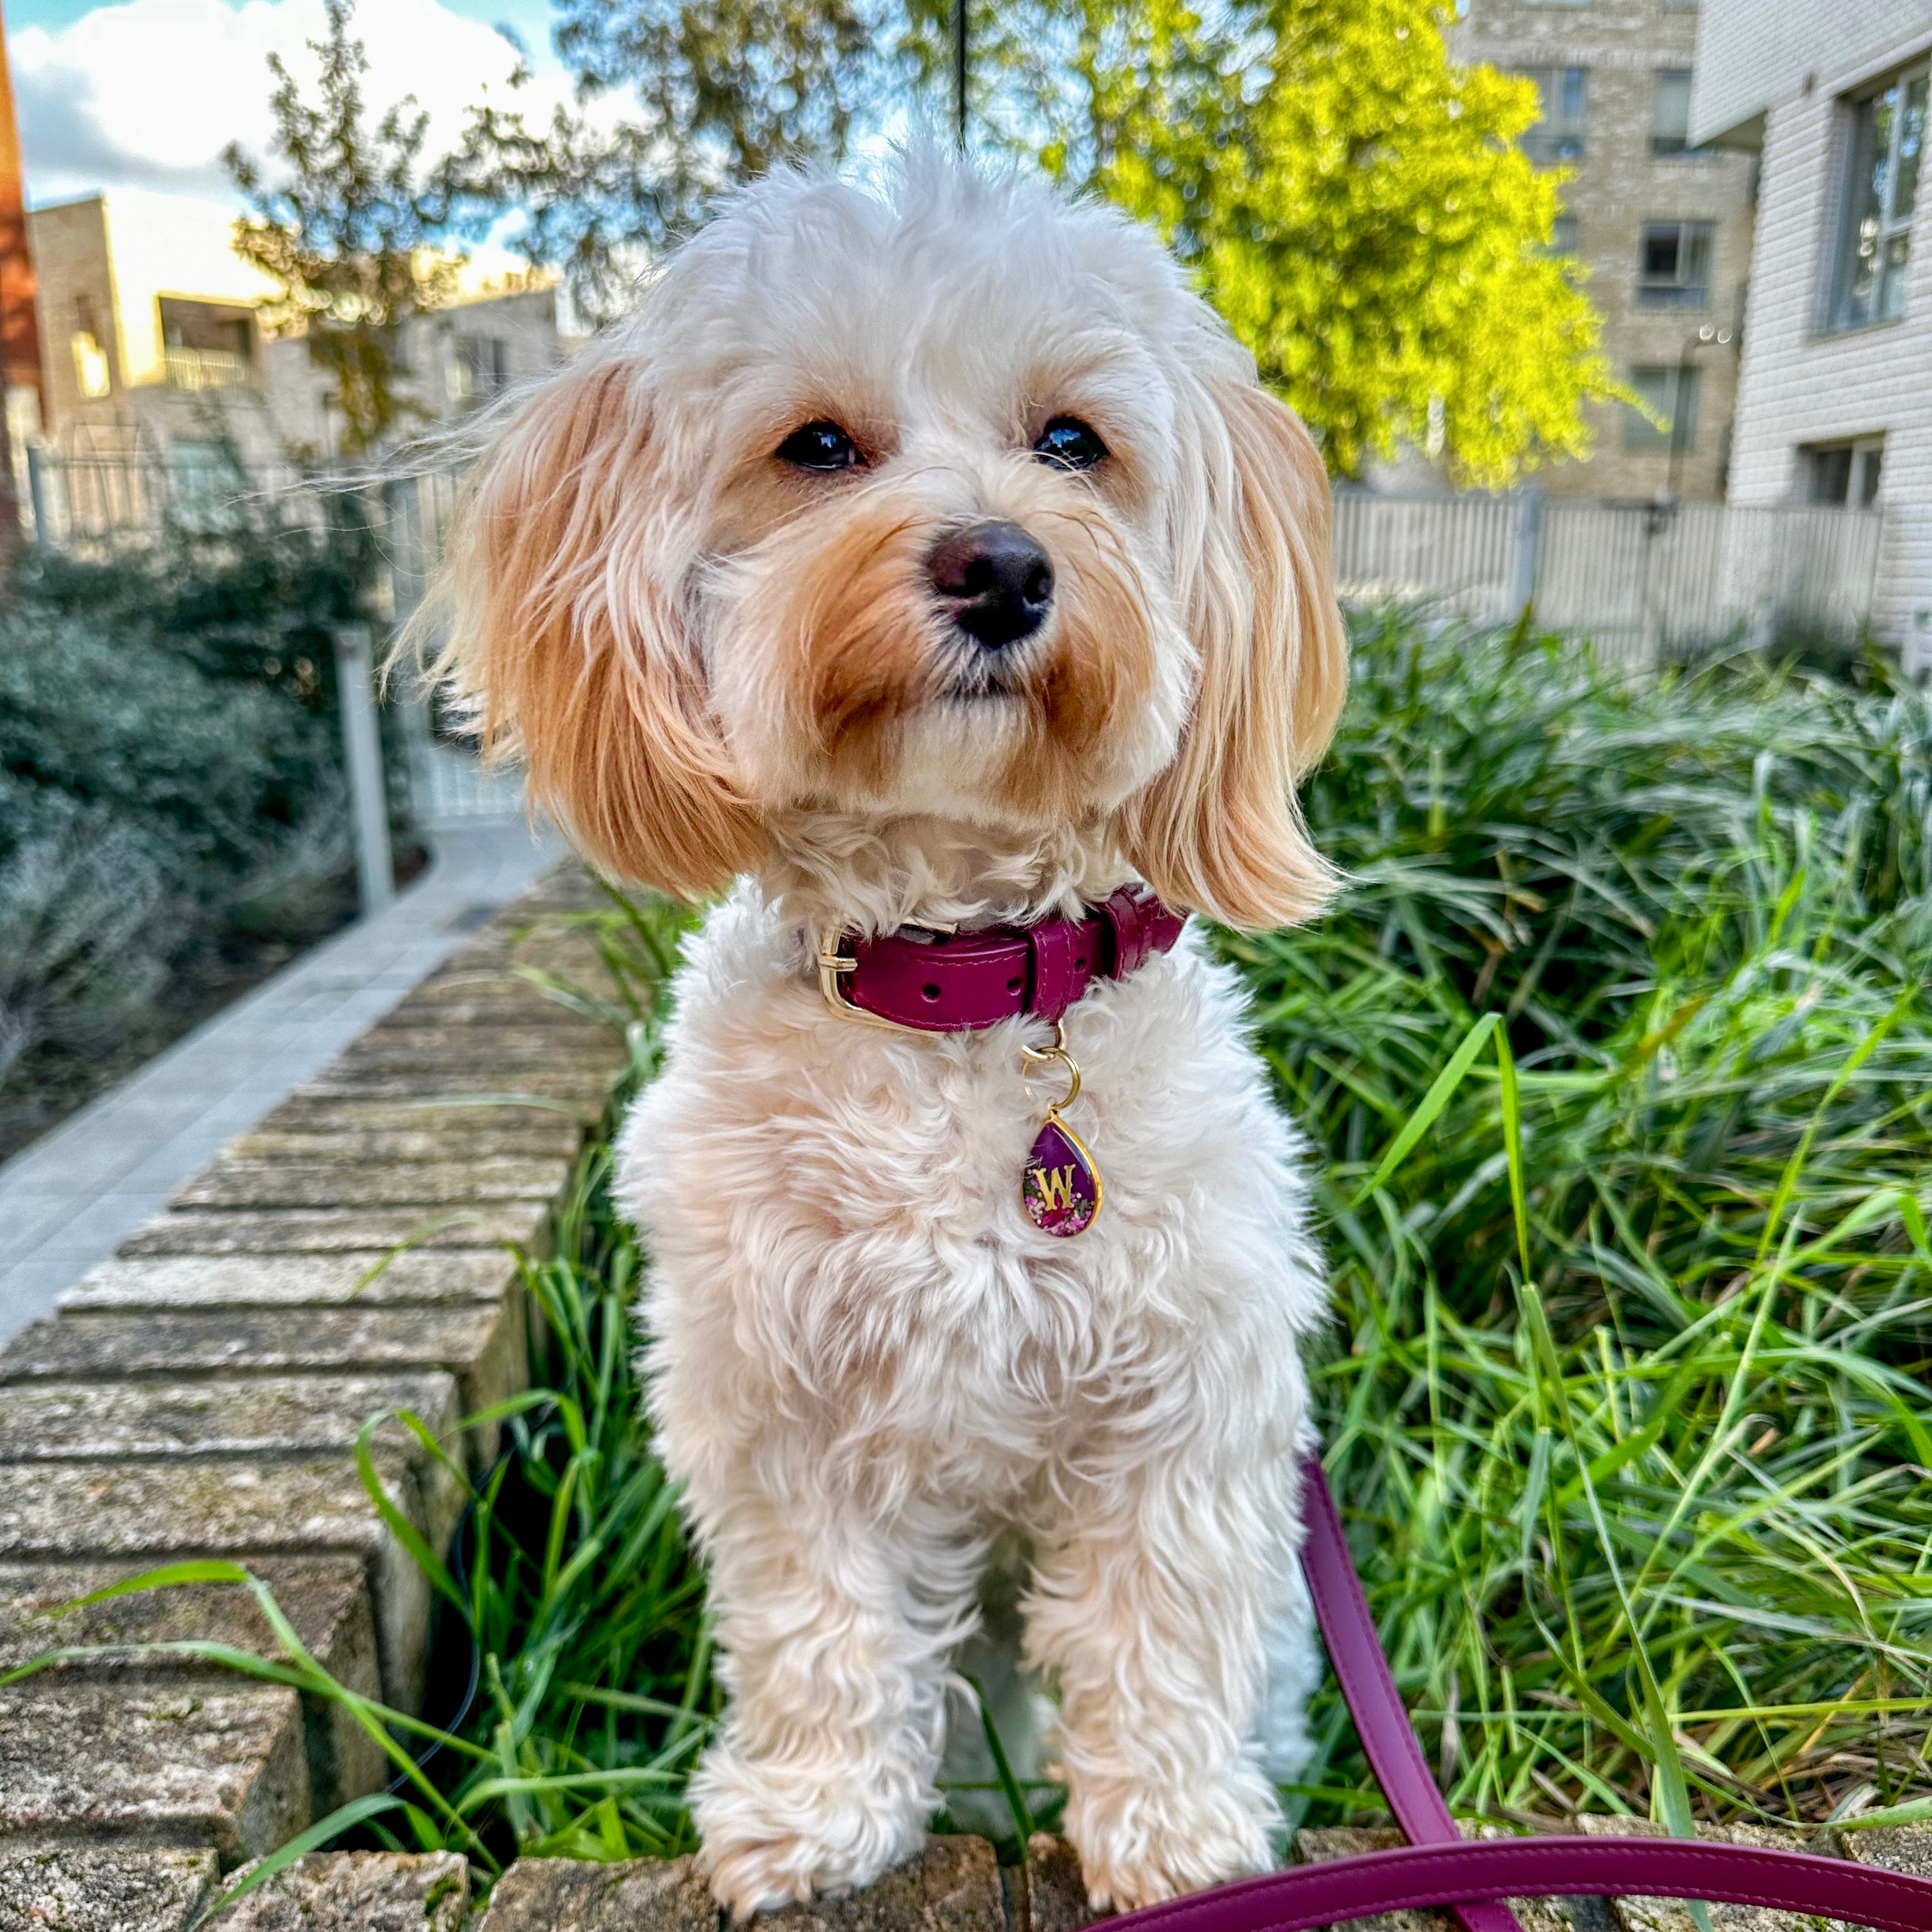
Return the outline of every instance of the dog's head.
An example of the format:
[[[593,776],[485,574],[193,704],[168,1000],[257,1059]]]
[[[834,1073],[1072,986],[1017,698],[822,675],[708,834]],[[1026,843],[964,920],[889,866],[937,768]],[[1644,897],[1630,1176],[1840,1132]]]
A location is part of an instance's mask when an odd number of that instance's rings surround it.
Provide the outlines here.
[[[1284,923],[1314,909],[1329,877],[1300,825],[1293,784],[1328,742],[1344,689],[1345,652],[1329,566],[1328,496],[1322,462],[1299,421],[1255,386],[1253,366],[1154,239],[1115,214],[928,156],[914,157],[883,196],[824,178],[779,178],[752,190],[674,256],[632,318],[530,399],[472,473],[449,551],[454,620],[446,663],[489,745],[527,759],[532,791],[613,874],[692,894],[754,865],[787,815],[826,811],[940,818],[1022,835],[1071,822],[1103,828],[1164,898],[1244,926]]]

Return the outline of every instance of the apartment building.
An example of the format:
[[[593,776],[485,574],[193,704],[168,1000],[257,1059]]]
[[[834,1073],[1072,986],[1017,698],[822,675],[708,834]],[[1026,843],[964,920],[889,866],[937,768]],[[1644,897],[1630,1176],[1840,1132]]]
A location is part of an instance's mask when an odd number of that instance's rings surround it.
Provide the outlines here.
[[[1803,502],[1876,505],[1885,512],[1874,622],[1919,668],[1932,668],[1932,236],[1923,212],[1932,191],[1920,192],[1932,82],[1932,0],[1704,0],[1691,103],[1690,137],[1760,163],[1754,255],[1734,439],[1730,496],[1740,505]]]
[[[236,458],[249,467],[268,466],[288,454],[326,458],[340,453],[341,422],[328,403],[329,384],[299,337],[270,339],[257,314],[274,286],[233,252],[231,214],[218,205],[118,191],[33,211],[28,217],[30,244],[38,268],[40,335],[45,346],[44,434],[60,455],[161,461],[186,489],[225,488]],[[557,291],[550,286],[492,286],[471,278],[448,309],[412,320],[400,334],[398,389],[415,404],[421,424],[446,421],[488,400],[506,386],[554,368],[576,344],[560,328]]]
[[[1538,84],[1544,112],[1522,144],[1538,164],[1568,170],[1556,250],[1574,258],[1604,322],[1604,348],[1618,378],[1649,404],[1657,420],[1619,404],[1592,407],[1593,455],[1539,472],[1538,481],[1552,494],[1624,499],[1718,500],[1725,494],[1736,379],[1738,327],[1751,259],[1753,158],[1693,140],[1690,117],[1699,15],[1695,0],[1466,0],[1450,37],[1454,57],[1527,75]]]

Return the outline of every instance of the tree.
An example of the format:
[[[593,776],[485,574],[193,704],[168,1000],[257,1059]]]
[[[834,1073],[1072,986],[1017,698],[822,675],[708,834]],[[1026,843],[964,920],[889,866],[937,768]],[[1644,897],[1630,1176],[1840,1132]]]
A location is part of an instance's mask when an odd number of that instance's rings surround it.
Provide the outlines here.
[[[368,65],[362,45],[350,32],[355,0],[325,0],[326,37],[310,45],[320,63],[320,102],[311,105],[279,56],[271,55],[275,154],[284,166],[272,184],[250,158],[231,143],[223,161],[251,208],[235,226],[236,251],[276,283],[280,292],[262,311],[271,328],[304,333],[310,358],[332,378],[332,399],[343,418],[345,449],[367,452],[399,424],[426,413],[395,388],[401,328],[412,316],[440,308],[453,295],[458,262],[442,244],[451,219],[442,166],[425,186],[418,176],[428,120],[410,98],[386,110],[372,131],[365,126],[362,79]]]
[[[1547,254],[1562,176],[1537,172],[1514,142],[1539,112],[1533,83],[1448,61],[1437,0],[1239,0],[1208,21],[1180,0],[1077,0],[1082,7],[1069,101],[1046,161],[1156,224],[1197,271],[1204,291],[1256,354],[1263,377],[1310,422],[1334,472],[1354,474],[1369,454],[1390,455],[1403,440],[1444,454],[1460,481],[1494,486],[1552,457],[1587,453],[1583,401],[1622,394],[1599,349],[1600,322],[1567,264]]]
[[[555,110],[548,125],[533,125],[519,108],[485,103],[475,109],[463,147],[440,175],[440,187],[466,234],[488,232],[508,210],[520,218],[514,244],[532,261],[562,270],[582,311],[598,319],[621,306],[629,267],[703,223],[723,192],[784,165],[842,160],[855,129],[877,127],[887,113],[904,62],[894,0],[558,0],[554,46],[574,77],[577,109]]]

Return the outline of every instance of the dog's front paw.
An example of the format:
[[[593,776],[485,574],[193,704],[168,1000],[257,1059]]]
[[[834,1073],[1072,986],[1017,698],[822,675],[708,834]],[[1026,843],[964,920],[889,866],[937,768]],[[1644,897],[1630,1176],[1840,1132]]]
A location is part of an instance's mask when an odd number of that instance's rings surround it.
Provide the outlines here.
[[[712,1750],[692,1782],[692,1806],[713,1894],[739,1924],[762,1911],[862,1888],[920,1848],[928,1802],[911,1778],[885,1776],[862,1788],[825,1764],[747,1760],[722,1748]]]
[[[1258,1774],[1185,1790],[1123,1784],[1076,1789],[1069,1802],[1064,1828],[1078,1853],[1090,1900],[1096,1910],[1129,1911],[1186,1893],[1269,1870],[1274,1864],[1269,1835],[1280,1817],[1272,1792]]]

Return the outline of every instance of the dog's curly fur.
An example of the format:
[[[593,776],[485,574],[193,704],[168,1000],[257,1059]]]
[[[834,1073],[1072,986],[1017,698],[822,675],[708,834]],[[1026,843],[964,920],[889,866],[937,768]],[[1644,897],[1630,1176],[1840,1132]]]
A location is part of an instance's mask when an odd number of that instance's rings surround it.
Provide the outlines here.
[[[1234,976],[1196,938],[1082,1000],[1066,1023],[1086,1084],[1073,1119],[1106,1174],[1107,1208],[1090,1234],[1055,1240],[1022,1214],[1017,1180],[1052,1087],[1030,1083],[1018,1049],[1048,1036],[1037,1022],[916,1039],[865,1028],[826,1011],[812,966],[818,932],[1021,920],[1073,910],[1138,876],[1175,904],[1250,927],[1308,916],[1330,883],[1298,819],[1293,784],[1328,741],[1346,681],[1322,466],[1309,437],[1154,241],[1116,214],[919,153],[875,194],[816,176],[776,178],[748,192],[669,262],[632,319],[525,401],[475,470],[451,545],[448,673],[490,748],[526,760],[532,793],[611,874],[692,894],[742,874],[688,950],[664,1066],[623,1132],[619,1180],[653,1261],[644,1316],[654,1423],[707,1558],[728,1714],[691,1792],[716,1894],[738,1915],[867,1882],[916,1848],[935,1802],[952,1649],[974,1624],[979,1571],[995,1534],[1027,1538],[1026,1658],[1058,1694],[1055,1758],[1071,1791],[1065,1819],[1095,1902],[1128,1908],[1265,1867],[1316,1654],[1293,1565],[1308,1395],[1297,1346],[1324,1310],[1294,1131],[1272,1104]],[[1020,524],[1048,551],[1057,581],[1048,620],[990,673],[937,604],[924,561],[940,535],[989,518]],[[842,424],[864,460],[839,476],[802,475],[774,453],[800,424]],[[1032,453],[1046,422],[1070,413],[1095,427],[1110,453],[1078,474]]]

